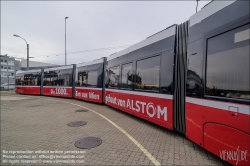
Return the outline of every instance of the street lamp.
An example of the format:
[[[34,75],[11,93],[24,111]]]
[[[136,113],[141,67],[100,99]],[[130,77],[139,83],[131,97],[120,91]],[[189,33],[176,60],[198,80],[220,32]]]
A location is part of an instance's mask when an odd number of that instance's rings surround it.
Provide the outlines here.
[[[13,36],[18,37],[22,39],[26,42],[27,46],[27,70],[29,70],[29,45],[26,40],[18,35],[14,34]]]
[[[196,12],[197,14],[198,3],[200,0],[196,0],[197,4],[196,8]]]
[[[68,17],[65,17],[65,64],[66,66],[67,62],[66,58],[67,60],[66,55],[67,57],[66,48],[66,19],[68,19]]]

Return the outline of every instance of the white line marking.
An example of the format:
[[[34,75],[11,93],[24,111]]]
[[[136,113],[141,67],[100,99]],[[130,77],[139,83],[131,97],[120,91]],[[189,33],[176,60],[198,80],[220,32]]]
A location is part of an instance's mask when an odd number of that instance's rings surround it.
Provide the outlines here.
[[[127,132],[112,121],[103,115],[95,111],[83,106],[76,104],[68,102],[62,101],[52,99],[48,99],[44,98],[47,100],[50,100],[66,103],[77,106],[87,109],[92,112],[100,116],[106,120],[119,130],[131,140],[145,155],[149,158],[152,163],[155,163],[153,164],[159,166],[161,165],[146,149],[135,139]]]

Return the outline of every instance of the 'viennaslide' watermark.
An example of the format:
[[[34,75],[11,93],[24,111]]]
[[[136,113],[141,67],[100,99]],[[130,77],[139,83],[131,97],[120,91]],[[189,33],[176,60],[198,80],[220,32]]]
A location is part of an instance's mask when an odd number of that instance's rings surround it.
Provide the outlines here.
[[[87,152],[85,151],[75,151],[77,150],[69,151],[64,151],[56,150],[50,151],[52,150],[45,151],[41,150],[33,151],[28,150],[26,151],[19,150],[21,151],[11,151],[3,150],[2,153],[2,163],[5,164],[46,164],[81,164],[85,162],[83,159],[85,156],[83,155]]]
[[[239,149],[239,145],[237,149],[238,150],[224,150],[220,151],[220,157],[222,160],[229,161],[236,161],[236,165],[237,165],[239,161],[247,161],[247,150],[242,151],[242,150]]]

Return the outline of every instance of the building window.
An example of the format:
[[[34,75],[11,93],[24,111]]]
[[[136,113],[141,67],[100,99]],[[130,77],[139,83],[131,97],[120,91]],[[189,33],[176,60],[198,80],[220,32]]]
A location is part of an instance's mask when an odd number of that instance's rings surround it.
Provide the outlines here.
[[[121,75],[122,73],[121,77],[122,81],[121,82],[121,88],[127,88],[132,89],[132,82],[133,78],[132,69],[132,63],[130,63],[122,65],[122,70]]]
[[[7,60],[4,60],[5,63],[7,63]]]
[[[137,61],[136,64],[136,89],[148,90],[159,91],[160,65],[160,56],[156,56],[154,57],[145,59]]]
[[[249,38],[244,38],[244,32],[249,29],[249,24],[230,31],[211,38],[207,42],[207,58],[206,81],[206,87],[205,94],[211,96],[239,99],[250,99],[250,82],[249,78],[250,72],[249,64],[250,60],[249,49]]]
[[[3,69],[3,66],[1,66],[1,69]]]
[[[114,67],[110,68],[109,69],[109,80],[108,84],[109,86],[107,87],[113,88],[118,87],[119,79],[119,66]]]
[[[4,62],[2,58],[1,61],[2,62]]]
[[[14,61],[13,60],[9,60],[8,63],[9,64],[14,64]]]

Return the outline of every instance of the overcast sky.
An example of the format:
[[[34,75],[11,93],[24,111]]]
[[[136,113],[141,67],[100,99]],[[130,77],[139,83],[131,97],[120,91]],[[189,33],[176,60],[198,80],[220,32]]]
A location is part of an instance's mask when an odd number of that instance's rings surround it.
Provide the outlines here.
[[[113,53],[123,50],[127,47],[143,40],[147,37],[160,31],[174,24],[179,24],[186,21],[195,13],[196,7],[196,0],[190,1],[136,1],[138,2],[130,1],[104,1],[100,2],[96,1],[92,2],[88,1],[50,1],[1,1],[1,55],[7,54],[10,56],[27,58],[26,42],[20,38],[14,37],[13,34],[16,34],[26,39],[30,47],[30,57],[36,57],[29,60],[55,64],[64,65],[65,61],[65,16],[69,17],[66,22],[67,28],[67,64],[74,64],[91,61],[102,57],[106,57]],[[88,52],[82,53],[81,51],[105,48],[116,47],[117,46],[125,46],[118,49],[113,49],[102,51]],[[210,1],[200,1],[198,9],[199,10]]]

